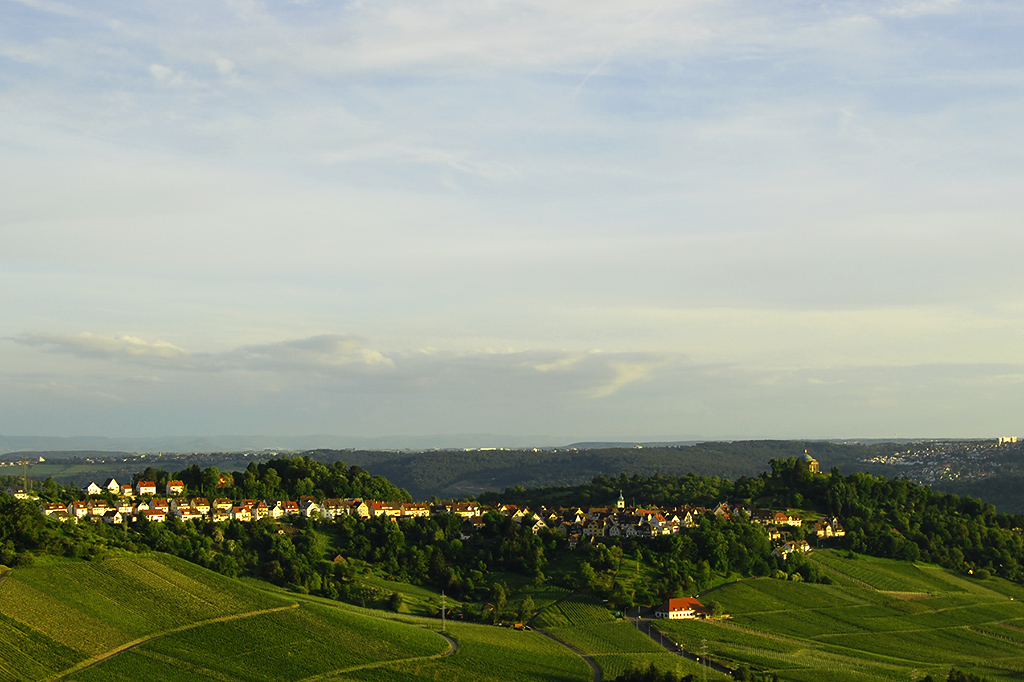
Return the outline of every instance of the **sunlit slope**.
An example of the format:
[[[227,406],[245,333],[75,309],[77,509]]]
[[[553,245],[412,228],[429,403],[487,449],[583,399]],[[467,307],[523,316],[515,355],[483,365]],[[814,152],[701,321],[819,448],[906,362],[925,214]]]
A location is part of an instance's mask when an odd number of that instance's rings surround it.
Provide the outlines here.
[[[147,556],[129,555],[90,562],[44,557],[32,565],[7,572],[0,583],[0,680],[41,679],[141,638],[206,620],[287,606],[288,600],[243,586],[237,582],[169,556],[156,554]]]
[[[340,671],[373,668],[390,661],[425,661],[449,651],[450,644],[438,634],[414,625],[353,613],[343,609],[303,602],[298,608],[264,613],[241,619],[211,623],[155,639],[71,676],[69,680],[114,682],[144,679],[178,680],[196,682],[231,679],[255,682],[317,678]]]
[[[823,551],[810,555],[837,583],[827,585],[760,579],[726,585],[706,596],[721,602],[733,619],[722,623],[675,621],[658,625],[685,647],[695,651],[706,638],[712,656],[776,673],[784,680],[876,680],[909,679],[912,673],[947,673],[952,665],[974,671],[993,680],[1019,680],[1024,667],[1024,588],[998,579],[978,581],[938,568],[869,557],[848,558],[836,552]]]
[[[134,680],[144,675],[162,679],[298,679],[380,662],[441,655],[451,648],[442,636],[414,625],[362,615],[330,606],[296,602],[287,595],[264,591],[165,555],[128,555],[91,562],[45,558],[31,566],[6,572],[0,584],[0,681],[43,680],[72,672],[70,679]]]
[[[590,682],[593,673],[584,660],[564,647],[536,632],[522,632],[492,626],[458,623],[449,625],[449,634],[459,641],[460,648],[454,655],[435,660],[400,662],[370,669],[354,670],[326,678],[324,682],[340,682],[354,680],[369,682],[428,682],[439,680],[450,682]]]
[[[480,625],[449,624],[449,630],[460,646],[456,649],[436,631],[439,622],[415,617],[387,618],[382,614],[320,599],[301,598],[233,580],[167,555],[123,556],[90,562],[42,557],[35,565],[6,572],[0,583],[0,681],[57,679],[113,682],[143,679],[190,682],[221,680],[414,680],[455,679],[512,682],[519,680],[585,682],[591,679],[590,667],[577,655],[539,634]]]

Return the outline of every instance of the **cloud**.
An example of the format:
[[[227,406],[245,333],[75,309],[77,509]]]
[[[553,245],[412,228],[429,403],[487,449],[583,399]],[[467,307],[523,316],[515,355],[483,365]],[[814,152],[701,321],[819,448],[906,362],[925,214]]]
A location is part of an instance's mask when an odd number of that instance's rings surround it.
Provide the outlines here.
[[[889,3],[879,9],[879,14],[911,18],[935,14],[951,14],[960,8],[960,0],[905,0],[901,2]]]
[[[377,160],[392,160],[405,163],[445,167],[466,174],[492,180],[506,179],[518,175],[517,170],[512,165],[500,161],[474,158],[471,153],[452,149],[430,148],[394,142],[362,144],[346,150],[326,152],[319,157],[325,164],[349,164]]]
[[[166,342],[159,341],[151,342],[132,336],[102,337],[87,332],[75,335],[45,334],[28,332],[14,338],[16,342],[26,345],[40,347],[51,352],[71,354],[83,358],[132,361],[145,364],[155,362],[174,364],[191,356],[189,352]]]
[[[244,347],[219,356],[246,369],[270,371],[291,371],[295,370],[321,372],[349,371],[361,369],[377,371],[393,367],[394,361],[377,350],[366,347],[363,340],[355,337],[332,335],[321,335],[308,338],[272,344]]]
[[[77,17],[82,15],[81,11],[74,6],[63,3],[50,0],[13,0],[13,1],[31,8],[44,12],[69,17]]]
[[[576,354],[563,357],[553,361],[533,365],[533,369],[539,372],[560,371],[565,371],[576,365],[587,357],[586,354]]]
[[[653,370],[666,363],[662,362],[630,363],[613,363],[609,364],[615,375],[611,382],[600,387],[593,393],[593,398],[605,398],[612,395],[627,385],[649,379]]]
[[[202,83],[191,78],[184,71],[178,71],[162,65],[154,63],[148,68],[151,76],[155,82],[164,87],[201,86]]]
[[[25,333],[11,339],[20,344],[42,348],[48,352],[74,355],[81,358],[106,360],[178,370],[215,372],[235,370],[287,372],[300,371],[329,373],[369,369],[380,369],[392,366],[394,362],[378,351],[365,346],[359,338],[337,335],[323,335],[279,343],[243,346],[226,352],[193,352],[162,341],[149,342],[133,336],[103,337],[88,333],[72,335]]]
[[[633,383],[650,379],[657,368],[683,361],[683,357],[663,354],[580,352],[546,350],[482,349],[456,352],[435,350],[386,352],[370,347],[365,340],[354,336],[328,334],[268,344],[248,345],[221,352],[193,352],[162,341],[149,342],[133,336],[103,337],[88,333],[73,335],[25,333],[11,340],[52,353],[185,372],[230,372],[268,373],[294,378],[306,375],[361,381],[363,387],[385,390],[413,390],[439,385],[472,393],[488,386],[532,386],[541,390],[604,398]],[[159,383],[160,377],[134,375],[128,379],[134,383]]]
[[[215,66],[219,74],[223,76],[230,76],[235,74],[236,66],[231,60],[221,57],[214,60]]]

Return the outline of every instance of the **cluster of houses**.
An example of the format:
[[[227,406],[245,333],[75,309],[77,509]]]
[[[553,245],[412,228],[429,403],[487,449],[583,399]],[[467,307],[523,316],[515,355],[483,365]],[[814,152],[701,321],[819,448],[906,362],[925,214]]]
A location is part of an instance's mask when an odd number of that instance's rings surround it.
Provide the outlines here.
[[[343,516],[366,518],[383,517],[393,519],[453,515],[463,518],[462,537],[467,540],[485,525],[484,515],[493,510],[520,524],[527,524],[535,534],[547,528],[566,537],[571,548],[580,542],[595,542],[598,538],[635,537],[643,538],[674,534],[697,525],[701,516],[709,515],[728,519],[739,513],[764,527],[770,539],[777,542],[773,553],[785,559],[795,552],[804,553],[811,550],[807,541],[786,541],[782,528],[803,526],[802,518],[788,513],[721,503],[712,508],[685,506],[669,508],[649,507],[627,507],[621,493],[615,506],[528,508],[507,504],[488,509],[475,502],[442,501],[438,503],[388,502],[356,498],[336,498],[319,500],[311,496],[301,497],[297,501],[245,499],[237,502],[226,498],[180,497],[186,488],[182,481],[169,481],[164,487],[164,497],[158,497],[155,482],[140,481],[134,487],[121,485],[109,478],[101,487],[92,482],[85,490],[93,499],[66,503],[41,503],[40,508],[47,516],[61,521],[89,519],[118,524],[141,519],[160,523],[173,516],[183,520],[240,521],[247,522],[268,518],[314,517],[331,520]],[[815,522],[814,531],[819,538],[842,537],[846,533],[837,518],[833,517]],[[105,491],[117,494],[113,503],[94,497]]]

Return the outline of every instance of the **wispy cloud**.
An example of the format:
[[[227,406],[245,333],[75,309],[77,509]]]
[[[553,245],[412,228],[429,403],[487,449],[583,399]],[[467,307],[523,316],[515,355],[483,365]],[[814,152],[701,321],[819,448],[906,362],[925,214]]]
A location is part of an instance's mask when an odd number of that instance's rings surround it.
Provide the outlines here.
[[[609,367],[616,373],[611,382],[599,387],[592,395],[596,398],[606,398],[628,385],[649,379],[653,371],[666,363],[662,362],[628,363],[612,362]]]
[[[354,337],[325,335],[271,344],[242,346],[226,352],[193,352],[162,341],[149,342],[133,336],[103,337],[88,333],[72,335],[25,333],[11,339],[20,344],[38,347],[48,352],[74,355],[81,358],[98,359],[177,370],[215,372],[231,370],[272,371],[343,372],[364,369],[383,369],[393,366],[393,361],[376,350],[366,347],[363,341]]]
[[[149,342],[134,336],[104,337],[85,332],[74,335],[48,334],[26,332],[12,340],[25,345],[40,347],[51,352],[67,353],[84,358],[137,361],[143,364],[149,362],[174,363],[192,356],[188,351],[163,341]]]
[[[132,336],[103,337],[88,333],[69,335],[25,333],[11,339],[18,343],[52,353],[71,355],[80,358],[185,372],[223,372],[230,371],[267,372],[287,376],[306,374],[357,377],[370,381],[377,377],[392,386],[438,385],[479,387],[497,379],[501,383],[532,384],[561,392],[577,392],[599,398],[608,397],[627,385],[649,379],[657,368],[682,360],[682,355],[672,359],[664,354],[579,352],[547,350],[486,349],[470,351],[406,351],[386,353],[368,346],[365,340],[353,336],[323,335],[262,345],[249,345],[222,352],[192,352],[162,341],[149,342]],[[160,377],[135,377],[131,381],[158,382]]]

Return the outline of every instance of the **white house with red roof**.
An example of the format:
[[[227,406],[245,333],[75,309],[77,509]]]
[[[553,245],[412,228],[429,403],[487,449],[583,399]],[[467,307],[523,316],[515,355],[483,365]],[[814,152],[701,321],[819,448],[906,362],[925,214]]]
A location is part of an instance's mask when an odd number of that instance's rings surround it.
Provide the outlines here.
[[[136,485],[135,492],[139,495],[156,495],[156,486],[155,482],[149,481],[139,481]]]
[[[165,487],[165,494],[169,496],[181,495],[184,492],[185,486],[184,482],[180,480],[171,480],[173,481],[168,481]]]
[[[89,513],[89,509],[88,504],[84,501],[73,501],[68,504],[66,509],[68,514],[78,519],[86,517]]]
[[[707,617],[708,609],[695,598],[676,598],[668,600],[656,610],[655,617],[659,618],[676,619],[684,619],[703,618]]]
[[[166,511],[162,510],[142,509],[139,513],[139,517],[155,523],[162,523],[166,521]]]

